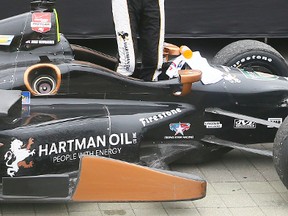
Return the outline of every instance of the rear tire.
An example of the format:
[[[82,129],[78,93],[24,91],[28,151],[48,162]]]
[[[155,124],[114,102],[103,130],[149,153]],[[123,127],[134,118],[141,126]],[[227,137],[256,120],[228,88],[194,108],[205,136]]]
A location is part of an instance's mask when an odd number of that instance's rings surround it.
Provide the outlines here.
[[[288,117],[286,117],[286,118],[279,128],[275,137],[273,148],[273,159],[274,165],[279,176],[282,182],[286,187],[288,190]]]
[[[254,40],[241,40],[232,43],[226,46],[218,52],[212,60],[211,63],[217,65],[223,65],[246,69],[251,71],[252,70],[272,74],[280,76],[288,76],[288,65],[283,57],[280,53],[270,46],[262,42]]]

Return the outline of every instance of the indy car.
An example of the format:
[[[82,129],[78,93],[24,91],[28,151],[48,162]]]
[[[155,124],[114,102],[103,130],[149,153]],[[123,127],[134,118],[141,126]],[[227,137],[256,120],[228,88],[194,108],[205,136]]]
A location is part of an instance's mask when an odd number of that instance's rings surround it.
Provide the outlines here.
[[[0,21],[0,97],[2,101],[0,105],[0,149],[1,183],[0,202],[27,202],[140,201],[156,201],[191,200],[204,198],[206,190],[206,181],[194,175],[169,171],[168,167],[172,162],[187,163],[198,163],[216,158],[234,148],[242,149],[272,157],[272,152],[251,148],[248,144],[273,142],[276,132],[278,131],[273,155],[276,168],[283,183],[287,186],[286,124],[288,87],[286,78],[254,71],[248,71],[222,66],[211,66],[201,56],[169,44],[164,47],[165,56],[171,63],[167,70],[167,73],[178,60],[177,75],[154,82],[146,82],[136,78],[123,76],[115,71],[118,63],[116,58],[91,49],[72,44],[59,32],[59,23],[54,1],[32,1],[30,12],[11,17]],[[169,60],[171,54],[177,57]]]

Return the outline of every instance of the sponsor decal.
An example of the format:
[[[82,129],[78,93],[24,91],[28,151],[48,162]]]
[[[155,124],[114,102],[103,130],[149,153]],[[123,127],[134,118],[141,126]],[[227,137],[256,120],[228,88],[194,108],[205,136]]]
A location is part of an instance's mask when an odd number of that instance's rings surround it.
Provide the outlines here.
[[[23,91],[22,94],[22,104],[25,105],[29,105],[31,101],[31,95],[29,91]]]
[[[32,19],[31,26],[32,30],[36,32],[43,33],[50,31],[51,29],[52,24],[51,23],[51,13],[47,12],[37,12],[32,14]]]
[[[52,163],[59,163],[67,161],[72,161],[78,159],[83,155],[87,155],[106,156],[120,154],[122,149],[122,145],[132,145],[137,144],[137,134],[135,133],[129,134],[131,133],[119,133],[121,134],[101,135],[97,136],[93,137],[93,136],[86,138],[61,141],[49,144],[43,144],[39,145],[39,149],[38,154],[39,157],[48,156],[52,156]]]
[[[273,122],[278,124],[282,124],[283,120],[282,118],[268,118],[268,121]],[[266,127],[271,128],[272,128],[274,127],[268,126]]]
[[[257,80],[262,81],[269,81],[278,79],[279,77],[275,75],[271,74],[264,73],[260,72],[241,70],[241,71],[247,79]]]
[[[12,42],[14,38],[14,35],[0,35],[0,45],[6,46],[10,46],[10,45]]]
[[[190,123],[182,123],[178,122],[180,123],[171,123],[169,126],[170,130],[175,132],[175,136],[179,134],[184,135],[184,131],[188,131],[190,128]]]
[[[222,128],[222,125],[220,121],[206,121],[208,122],[204,122],[204,127],[205,125],[207,129],[217,129]]]
[[[129,38],[129,34],[126,32],[120,31],[122,32],[118,32],[118,34],[117,34],[121,41],[122,39],[123,43],[122,52],[121,50],[119,51],[125,54],[123,56],[125,57],[124,62],[120,62],[124,64],[125,70],[130,71],[130,65],[131,59],[129,53],[128,42]]]
[[[241,83],[241,80],[238,79],[235,74],[231,74],[231,72],[230,74],[231,68],[226,66],[221,66],[224,70],[225,72],[223,76],[224,80],[228,81],[233,84],[240,83]]]
[[[30,138],[27,143],[27,144],[24,145],[22,141],[17,139],[15,139],[11,142],[11,146],[9,150],[5,153],[4,158],[5,163],[7,167],[7,173],[10,177],[14,177],[17,172],[18,172],[20,168],[24,168],[27,169],[33,167],[33,161],[28,162],[27,164],[26,159],[35,154],[35,150],[34,148],[31,152],[31,148],[34,143],[34,142],[33,138]]]
[[[22,118],[27,117],[31,116],[30,115],[30,106],[28,105],[22,105],[22,109],[21,114]]]
[[[4,155],[4,159],[7,169],[7,173],[10,177],[14,177],[18,172],[20,168],[28,169],[34,167],[33,156],[38,158],[45,157],[50,157],[52,163],[60,163],[77,160],[85,155],[106,156],[116,155],[121,153],[123,145],[136,145],[138,142],[136,133],[119,133],[121,134],[101,135],[92,137],[62,141],[57,142],[48,144],[41,144],[37,146],[37,150],[32,148],[34,147],[34,139],[31,137],[25,145],[22,141],[18,139],[14,139],[11,143],[11,147],[9,149]]]
[[[5,153],[4,158],[5,163],[7,167],[7,174],[13,178],[20,168],[26,168],[24,169],[32,168],[34,164],[32,156],[37,157],[37,159],[44,157],[50,157],[52,163],[61,163],[65,162],[78,160],[83,156],[87,155],[104,156],[110,156],[120,154],[122,151],[122,147],[126,145],[136,145],[138,142],[136,133],[119,133],[121,134],[101,135],[92,137],[62,141],[57,142],[48,144],[41,144],[37,146],[37,150],[32,148],[34,145],[34,141],[31,137],[26,144],[23,144],[23,141],[16,139],[11,142],[11,146],[9,150]]]
[[[233,84],[241,83],[241,80],[236,77],[236,75],[228,74],[226,75],[224,75],[224,80],[228,81]]]
[[[177,109],[173,109],[169,111],[163,112],[147,118],[142,118],[138,120],[143,124],[141,125],[146,126],[156,121],[162,120],[163,119],[177,114],[182,112],[183,111],[179,108],[175,108]]]
[[[254,129],[256,128],[256,124],[255,122],[241,119],[234,119],[234,128],[237,129]]]
[[[174,136],[165,136],[164,139],[194,139],[194,136],[185,136],[184,133],[185,132],[189,130],[191,125],[190,123],[184,123],[178,122],[180,123],[173,123],[169,124],[169,129],[174,132],[175,132]]]
[[[53,40],[28,40],[24,43],[28,44],[32,44],[35,45],[39,44],[40,45],[54,45],[55,43],[55,41]]]

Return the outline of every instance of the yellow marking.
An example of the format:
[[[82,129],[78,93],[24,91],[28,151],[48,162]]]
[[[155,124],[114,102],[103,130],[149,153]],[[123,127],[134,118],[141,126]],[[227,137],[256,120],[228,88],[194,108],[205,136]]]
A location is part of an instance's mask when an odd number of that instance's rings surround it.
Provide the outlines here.
[[[54,11],[54,12],[56,20],[56,26],[57,38],[57,42],[60,42],[60,34],[59,25],[58,14],[55,8]]]

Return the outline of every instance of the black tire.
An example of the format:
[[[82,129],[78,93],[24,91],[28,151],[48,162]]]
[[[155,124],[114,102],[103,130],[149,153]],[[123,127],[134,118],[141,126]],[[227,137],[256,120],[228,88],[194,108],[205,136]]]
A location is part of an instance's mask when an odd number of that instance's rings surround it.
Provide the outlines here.
[[[225,154],[234,149],[227,147],[223,147],[216,145],[208,144],[204,144],[206,143],[199,141],[201,142],[197,142],[197,148],[192,150],[191,152],[187,152],[187,154],[182,156],[180,160],[179,158],[176,162],[173,163],[180,164],[199,164],[208,162],[219,159]]]
[[[224,65],[229,66],[262,72],[276,75],[281,76],[288,76],[288,66],[283,56],[272,47],[262,42],[254,40],[241,40],[232,43],[226,46],[218,52],[212,60],[211,63],[215,65]]]
[[[288,117],[286,117],[284,121],[281,125],[277,132],[274,142],[273,149],[273,159],[274,165],[279,176],[282,182],[286,187],[288,190]]]

